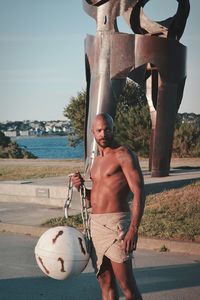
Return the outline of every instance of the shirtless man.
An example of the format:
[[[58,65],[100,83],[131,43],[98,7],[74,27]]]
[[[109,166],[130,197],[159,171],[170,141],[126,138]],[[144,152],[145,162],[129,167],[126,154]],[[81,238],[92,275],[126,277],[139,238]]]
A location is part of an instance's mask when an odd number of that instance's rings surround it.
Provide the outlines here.
[[[91,204],[91,233],[93,248],[95,255],[92,255],[93,264],[96,270],[97,276],[102,292],[102,300],[114,300],[119,299],[116,281],[117,280],[126,300],[142,300],[142,297],[137,287],[132,268],[132,252],[136,249],[138,233],[138,229],[144,209],[145,201],[144,185],[143,178],[137,157],[129,150],[125,147],[117,145],[113,139],[113,120],[107,113],[98,114],[93,122],[92,131],[98,146],[99,156],[95,158],[91,171],[92,189],[87,191],[87,197]],[[79,189],[84,180],[81,174],[77,173],[72,176],[72,182],[75,187]],[[131,210],[131,214],[127,198],[130,191],[134,193],[134,198]]]

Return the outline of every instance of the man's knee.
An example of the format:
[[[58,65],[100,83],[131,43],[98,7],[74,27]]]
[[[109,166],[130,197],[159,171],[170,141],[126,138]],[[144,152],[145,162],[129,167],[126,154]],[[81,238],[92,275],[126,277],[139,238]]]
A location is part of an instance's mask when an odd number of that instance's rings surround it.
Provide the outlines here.
[[[124,280],[120,282],[119,283],[119,284],[123,293],[126,298],[127,299],[131,299],[131,300],[135,299],[134,296],[134,291],[133,287],[129,286],[131,285],[129,284],[125,281]]]
[[[121,280],[123,281],[119,282],[120,287],[124,295],[127,300],[142,300],[142,297],[138,289],[136,284],[134,283],[136,282],[131,282],[131,283],[125,280]]]
[[[114,279],[112,275],[110,273],[106,272],[103,272],[105,273],[101,273],[98,277],[98,280],[101,287],[101,288],[105,288],[108,289],[112,287],[113,287],[114,283]]]
[[[98,279],[99,283],[101,287],[108,287],[108,288],[112,286],[114,281],[115,280],[114,275],[110,261],[107,257],[104,256],[102,265],[99,272]]]
[[[98,278],[99,283],[101,288],[102,294],[102,299],[105,300],[118,300],[119,298],[118,291],[115,280],[115,277],[110,275],[105,274],[101,274]]]

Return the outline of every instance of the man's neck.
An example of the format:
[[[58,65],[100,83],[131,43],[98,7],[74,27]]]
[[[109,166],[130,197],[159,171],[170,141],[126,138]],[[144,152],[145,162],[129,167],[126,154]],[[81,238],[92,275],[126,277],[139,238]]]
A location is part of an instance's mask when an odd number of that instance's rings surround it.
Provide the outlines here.
[[[112,151],[112,147],[108,147],[104,148],[100,147],[98,148],[99,152],[99,156],[103,157],[104,156],[105,156],[111,152]]]
[[[111,153],[113,150],[114,149],[118,148],[119,146],[114,140],[111,145],[107,147],[103,148],[104,147],[98,146],[99,157],[100,156],[102,157],[107,155]]]

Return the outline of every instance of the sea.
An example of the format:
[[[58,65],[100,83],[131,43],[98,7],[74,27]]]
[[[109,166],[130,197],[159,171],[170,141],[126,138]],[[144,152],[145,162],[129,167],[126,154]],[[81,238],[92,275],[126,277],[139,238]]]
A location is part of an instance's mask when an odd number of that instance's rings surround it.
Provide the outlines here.
[[[20,147],[25,149],[38,157],[38,158],[43,159],[76,159],[74,158],[82,159],[84,156],[84,148],[83,143],[82,143],[74,148],[69,146],[68,141],[66,136],[48,136],[43,137],[43,136],[39,137],[33,136],[35,137],[22,137],[12,138],[12,141],[15,141]]]

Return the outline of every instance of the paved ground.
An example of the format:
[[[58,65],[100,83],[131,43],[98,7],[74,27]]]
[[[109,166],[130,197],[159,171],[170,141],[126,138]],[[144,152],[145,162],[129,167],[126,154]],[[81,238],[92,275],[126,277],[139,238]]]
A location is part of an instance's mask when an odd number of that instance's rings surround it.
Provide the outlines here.
[[[60,217],[64,216],[64,211],[62,208],[43,205],[42,205],[35,203],[27,203],[13,202],[15,203],[9,202],[0,202],[0,219],[1,223],[14,224],[22,225],[35,226],[39,226],[46,221],[51,218],[56,217]]]
[[[90,262],[82,274],[77,277],[62,281],[54,280],[45,276],[37,266],[34,256],[34,248],[38,239],[30,236],[2,233],[0,235],[0,251],[1,255],[0,264],[0,300],[55,300],[101,300],[100,291]],[[140,289],[143,295],[144,300],[196,300],[200,299],[200,256],[171,253],[159,253],[155,251],[142,250],[138,250],[135,254],[134,267],[134,272]],[[124,299],[121,294],[120,299]]]

